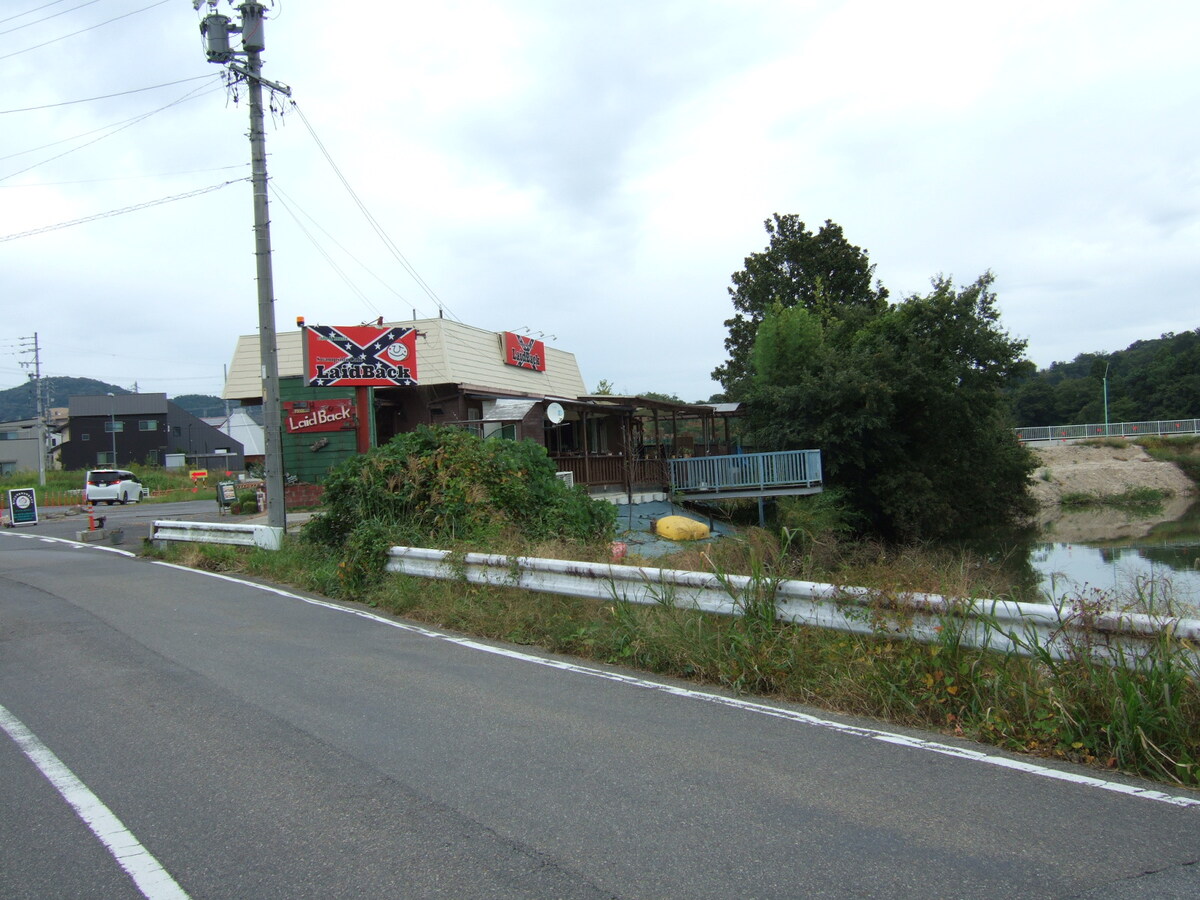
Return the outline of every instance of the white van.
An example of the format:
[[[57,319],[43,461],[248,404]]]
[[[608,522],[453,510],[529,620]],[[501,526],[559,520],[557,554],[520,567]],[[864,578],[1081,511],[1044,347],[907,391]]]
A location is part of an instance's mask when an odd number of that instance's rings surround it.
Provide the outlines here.
[[[90,504],[101,502],[111,505],[115,502],[125,504],[131,501],[137,502],[143,494],[143,487],[132,472],[112,469],[98,469],[87,472],[85,491],[85,501]]]

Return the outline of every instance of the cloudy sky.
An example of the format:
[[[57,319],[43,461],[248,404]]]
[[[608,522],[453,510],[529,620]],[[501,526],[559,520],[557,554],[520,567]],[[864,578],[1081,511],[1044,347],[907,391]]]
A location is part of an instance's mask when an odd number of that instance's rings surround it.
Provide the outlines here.
[[[967,284],[988,268],[996,274],[1003,328],[1022,339],[1038,366],[1200,326],[1200,4],[1020,0],[988,5],[936,0],[616,0],[594,5],[548,0],[364,0],[354,3],[274,0],[266,30],[265,76],[292,86],[294,101],[268,120],[276,322],[286,331],[300,314],[316,325],[444,315],[485,329],[528,331],[577,356],[589,390],[605,378],[621,393],[660,391],[697,401],[718,390],[709,373],[723,361],[730,275],[767,242],[762,222],[776,212],[796,214],[814,228],[831,218],[868,254],[894,299],[923,291],[938,272]],[[219,394],[237,335],[255,333],[257,314],[245,87],[232,94],[205,58],[192,0],[0,0],[0,389],[24,382],[22,339],[38,333],[44,374],[97,378],[144,391]]]

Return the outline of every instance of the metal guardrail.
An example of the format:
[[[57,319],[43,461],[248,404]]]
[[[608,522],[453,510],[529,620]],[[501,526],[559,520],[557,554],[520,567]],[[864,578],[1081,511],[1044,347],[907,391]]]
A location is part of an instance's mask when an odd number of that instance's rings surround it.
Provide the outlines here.
[[[279,550],[282,543],[283,529],[266,525],[157,520],[153,524],[151,540],[219,544],[238,546],[255,546],[269,550]]]
[[[783,492],[793,488],[817,488],[823,483],[820,450],[789,451],[675,459],[670,460],[671,490],[686,493],[718,494],[724,492],[747,495],[767,494],[773,491]]]
[[[1175,420],[1148,421],[1104,424],[1069,425],[1025,427],[1015,429],[1018,440],[1023,442],[1040,441],[1063,441],[1115,437],[1169,436],[1200,433],[1200,419],[1179,419]]]
[[[1119,612],[1081,615],[1046,604],[1027,604],[996,600],[966,600],[919,593],[892,595],[866,589],[783,579],[773,585],[777,620],[849,632],[906,638],[930,644],[945,640],[945,628],[955,628],[963,645],[1029,656],[1039,648],[1058,659],[1076,656],[1082,649],[1104,660],[1140,658],[1166,635],[1175,640],[1191,642],[1193,656],[1200,641],[1200,620]],[[519,588],[545,593],[642,604],[666,604],[720,614],[739,615],[763,584],[745,576],[725,576],[676,570],[482,554],[453,555],[446,551],[422,548],[391,547],[386,568],[389,573]]]

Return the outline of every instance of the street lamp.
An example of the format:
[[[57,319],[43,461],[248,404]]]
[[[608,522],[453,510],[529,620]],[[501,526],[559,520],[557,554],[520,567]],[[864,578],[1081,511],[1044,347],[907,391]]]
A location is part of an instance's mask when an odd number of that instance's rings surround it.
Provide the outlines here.
[[[1107,361],[1103,378],[1103,395],[1105,426],[1105,436],[1107,437],[1109,433],[1109,422],[1108,399],[1107,381],[1109,368],[1109,363]]]
[[[112,467],[116,469],[117,463],[115,413],[115,396],[112,392],[106,393],[110,398],[110,422],[111,444]]]

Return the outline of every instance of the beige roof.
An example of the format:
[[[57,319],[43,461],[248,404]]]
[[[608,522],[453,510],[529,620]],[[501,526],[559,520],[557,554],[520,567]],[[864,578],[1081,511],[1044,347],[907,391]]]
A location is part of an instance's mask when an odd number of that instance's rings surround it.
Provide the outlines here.
[[[539,372],[508,365],[503,362],[502,334],[441,318],[385,323],[389,326],[411,326],[417,328],[417,375],[419,384],[461,384],[503,393],[574,397],[584,394],[586,389],[574,354],[546,346],[546,371]],[[258,335],[239,336],[223,393],[223,399],[250,400],[263,397]],[[277,357],[280,377],[303,375],[301,331],[277,332]]]

